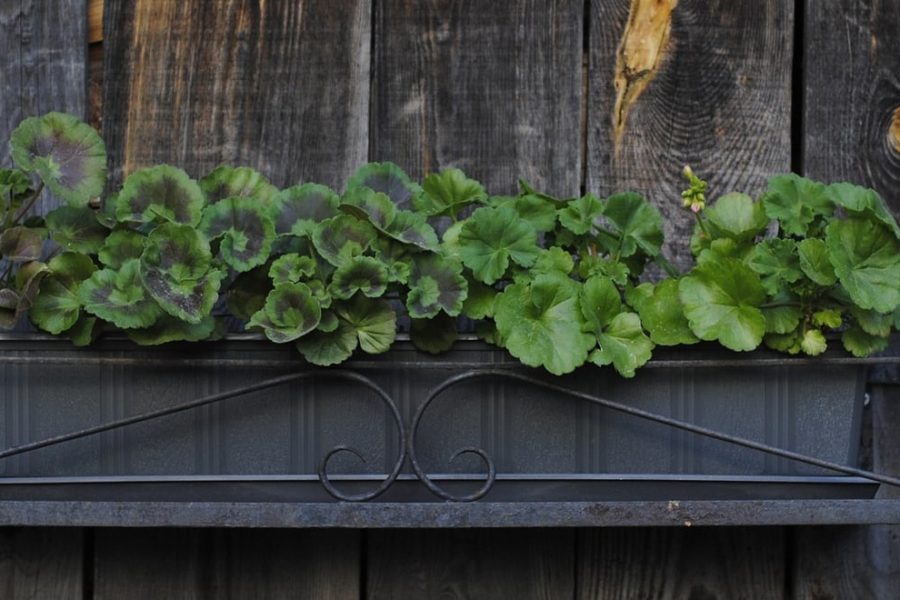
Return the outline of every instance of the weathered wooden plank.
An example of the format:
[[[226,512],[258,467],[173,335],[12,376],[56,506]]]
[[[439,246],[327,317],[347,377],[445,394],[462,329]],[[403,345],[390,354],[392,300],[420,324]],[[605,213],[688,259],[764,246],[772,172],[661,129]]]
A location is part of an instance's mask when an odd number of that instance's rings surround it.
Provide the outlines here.
[[[108,529],[97,531],[95,545],[94,599],[99,600],[182,598],[264,598],[268,599],[311,598],[326,600],[358,599],[360,593],[359,534],[352,531],[335,531],[140,529]]]
[[[175,162],[194,176],[201,176],[222,162],[245,164],[257,168],[281,186],[307,179],[338,186],[367,157],[368,139],[370,25],[371,1],[323,2],[259,2],[252,0],[217,0],[205,2],[184,2],[180,0],[106,0],[104,38],[105,71],[104,128],[112,162],[112,176],[117,179],[137,168],[160,162]]]
[[[629,529],[583,530],[579,532],[577,553],[578,587],[576,598],[583,600],[622,600],[638,598],[708,600],[723,599],[736,600],[777,599],[785,597],[785,541],[783,528],[761,528],[669,529]]]
[[[693,227],[692,217],[680,207],[681,169],[687,164],[710,182],[711,199],[730,191],[760,192],[769,175],[790,170],[791,67],[793,30],[793,2],[778,0],[593,0],[590,5],[590,63],[588,109],[587,189],[604,195],[623,190],[640,191],[659,207],[664,216],[668,254],[681,266],[688,262],[687,240]]]
[[[0,166],[9,164],[7,141],[12,131],[22,119],[52,111],[68,112],[80,116],[86,116],[87,11],[86,0],[22,0],[14,2],[0,2],[0,82],[3,86],[3,93],[0,97]],[[46,193],[37,205],[36,211],[44,213],[59,202]]]
[[[580,114],[583,0],[474,0],[463,3],[447,0],[384,0],[376,3],[371,159],[395,161],[416,177],[447,167],[458,167],[485,184],[489,191],[499,194],[513,192],[520,175],[540,188],[562,195],[578,193],[581,170]]]
[[[83,534],[80,528],[1,528],[0,533],[0,598],[10,600],[81,600],[83,596],[82,562]]]
[[[467,530],[445,531],[422,530],[418,531],[381,531],[368,533],[367,599],[427,598],[480,599],[490,600],[571,599],[574,593],[574,531],[558,530]]]

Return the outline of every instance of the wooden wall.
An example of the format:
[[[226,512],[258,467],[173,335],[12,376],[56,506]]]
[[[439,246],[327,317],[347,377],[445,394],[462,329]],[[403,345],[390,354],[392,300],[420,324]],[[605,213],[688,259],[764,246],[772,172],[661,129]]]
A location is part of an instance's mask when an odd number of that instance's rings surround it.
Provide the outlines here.
[[[249,164],[266,172],[278,186],[313,180],[337,186],[361,161],[393,159],[416,177],[443,167],[459,166],[500,194],[512,191],[518,175],[559,194],[632,188],[645,192],[664,211],[669,238],[687,235],[688,224],[678,202],[679,172],[686,162],[710,179],[714,195],[736,189],[759,191],[768,175],[792,169],[829,180],[845,178],[875,186],[900,212],[900,0],[283,0],[17,0],[0,2],[0,139],[23,117],[53,109],[81,114],[104,129],[116,180],[137,167],[160,161],[175,161],[196,176],[223,161]],[[827,599],[900,597],[900,529],[888,527],[482,531],[291,531],[0,529],[0,599],[338,598]],[[896,434],[900,409],[875,397],[874,466],[900,475]]]

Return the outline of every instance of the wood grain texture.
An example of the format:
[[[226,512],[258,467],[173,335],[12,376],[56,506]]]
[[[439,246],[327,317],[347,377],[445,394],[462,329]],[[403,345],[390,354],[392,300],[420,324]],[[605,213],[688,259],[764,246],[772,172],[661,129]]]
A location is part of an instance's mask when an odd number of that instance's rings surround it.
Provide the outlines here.
[[[710,198],[732,191],[760,192],[768,176],[789,170],[791,154],[791,69],[793,30],[793,3],[780,0],[679,0],[673,10],[671,0],[656,3],[639,0],[592,0],[590,4],[587,177],[586,188],[602,195],[630,189],[644,193],[664,214],[667,254],[682,266],[688,262],[687,240],[693,225],[692,217],[680,206],[681,168],[689,163],[700,176],[710,179]],[[628,54],[626,49],[654,47],[664,37],[668,38],[657,56]],[[623,106],[616,105],[623,85],[630,82],[633,89]],[[639,27],[657,13],[671,11],[670,15],[651,26]],[[630,17],[639,11],[643,21]]]
[[[77,528],[0,528],[0,597],[4,600],[82,600],[82,554],[83,543],[82,530]]]
[[[574,530],[463,530],[447,531],[425,530],[372,531],[368,535],[367,599],[411,600],[439,598],[445,600],[529,600],[572,599],[574,592]]]
[[[128,600],[259,599],[279,599],[356,600],[360,595],[359,534],[353,531],[273,530],[103,529],[96,532],[95,551],[94,600]]]
[[[309,180],[337,186],[367,157],[368,139],[369,71],[371,6],[369,0],[272,2],[248,0],[213,0],[195,3],[178,0],[106,0],[104,39],[105,70],[104,127],[112,162],[112,174],[116,180],[137,168],[160,162],[176,162],[194,176],[201,176],[224,161],[256,167],[280,187]]]
[[[375,40],[370,159],[395,161],[416,178],[443,168],[456,167],[482,182],[492,194],[514,193],[519,176],[549,192],[561,195],[578,193],[581,178],[580,117],[583,0],[471,0],[463,3],[450,0],[385,0],[376,2]]]
[[[755,528],[669,529],[650,528],[630,529],[579,530],[577,551],[578,586],[576,598],[580,600],[636,600],[641,599],[668,600],[774,600],[785,598],[785,540],[783,527]]]
[[[831,2],[805,0],[804,53],[803,169],[808,176],[828,180],[847,180],[873,187],[880,192],[896,214],[900,213],[900,116],[900,2],[893,0],[835,0]]]
[[[0,82],[3,86],[3,92],[0,96],[0,166],[10,165],[7,142],[9,135],[24,118],[43,114],[50,111],[68,112],[82,117],[86,116],[87,60],[86,0],[8,0],[0,3]],[[60,203],[46,192],[35,209],[43,214]]]

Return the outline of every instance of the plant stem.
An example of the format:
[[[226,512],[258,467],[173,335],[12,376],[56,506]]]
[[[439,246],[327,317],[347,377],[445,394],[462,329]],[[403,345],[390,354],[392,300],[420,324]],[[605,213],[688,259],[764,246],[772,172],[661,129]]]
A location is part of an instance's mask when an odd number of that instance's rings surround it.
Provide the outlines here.
[[[700,213],[693,213],[704,235],[710,241],[712,237],[709,232],[703,219],[701,218]]]
[[[25,203],[18,216],[13,221],[10,226],[14,226],[18,224],[20,220],[24,217],[40,196],[44,188],[44,184],[42,181],[38,186],[33,194]]]
[[[769,308],[792,307],[802,307],[801,303],[795,302],[773,302],[771,303],[765,303],[760,305],[759,308]]]

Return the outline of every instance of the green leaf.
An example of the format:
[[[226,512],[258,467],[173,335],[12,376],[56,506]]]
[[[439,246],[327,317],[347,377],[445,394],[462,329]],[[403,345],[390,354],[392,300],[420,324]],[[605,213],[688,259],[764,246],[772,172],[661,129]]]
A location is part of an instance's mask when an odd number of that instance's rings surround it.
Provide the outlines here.
[[[486,198],[486,192],[480,183],[467,177],[459,168],[443,169],[440,173],[432,173],[423,181],[424,194],[414,196],[412,202],[417,210],[429,216],[446,216],[455,218],[462,209],[471,204],[483,202]]]
[[[778,306],[776,307],[767,307],[762,309],[763,314],[766,322],[766,333],[785,334],[795,330],[798,326],[803,315],[803,311],[797,306]]]
[[[766,299],[765,291],[756,273],[735,259],[722,259],[704,263],[698,266],[679,282],[679,297],[693,333],[702,340],[718,340],[723,346],[736,351],[754,350],[761,343],[766,327],[765,317],[759,307]]]
[[[599,366],[612,364],[618,373],[627,378],[634,377],[636,369],[644,365],[651,358],[653,346],[651,341],[643,332],[639,316],[634,313],[621,313],[616,315],[598,336],[600,348],[590,353],[590,361]]]
[[[639,249],[649,256],[657,256],[660,252],[663,241],[662,218],[658,208],[648,203],[644,197],[636,193],[627,192],[613,195],[608,198],[603,209],[603,215],[613,226],[619,240],[619,246],[616,255],[620,258],[628,257],[634,254]]]
[[[7,260],[16,263],[34,261],[40,259],[43,248],[43,238],[37,230],[22,226],[17,226],[3,230],[0,236],[0,254]]]
[[[80,282],[90,277],[98,269],[89,256],[73,252],[64,252],[52,258],[47,265],[49,270],[49,274],[55,278],[71,282]]]
[[[228,198],[236,197],[251,198],[261,205],[268,205],[278,191],[262,174],[249,167],[234,167],[223,165],[216,168],[199,181],[199,185],[205,195],[208,204],[214,204]]]
[[[880,313],[891,313],[900,303],[900,242],[885,225],[870,220],[854,218],[830,223],[826,231],[826,243],[835,272],[841,284],[846,290],[855,304],[864,309],[873,309]]]
[[[381,262],[374,258],[366,256],[356,256],[337,268],[333,275],[332,284],[328,287],[331,293],[335,298],[347,300],[359,291],[367,297],[373,298],[382,296],[386,292],[388,281],[388,275],[387,270]]]
[[[244,272],[262,264],[268,259],[275,234],[274,225],[267,211],[254,198],[232,197],[220,201],[204,210],[199,229],[210,240],[221,238],[219,253],[224,262],[238,272]]]
[[[415,347],[423,351],[433,354],[438,354],[450,350],[457,338],[456,319],[444,313],[439,313],[434,318],[426,319],[411,319],[410,338]]]
[[[606,259],[596,255],[581,256],[579,264],[579,274],[585,279],[595,276],[603,276],[608,277],[614,281],[618,286],[624,286],[628,283],[630,272],[628,267],[622,262]]]
[[[108,235],[98,253],[98,257],[101,263],[114,269],[118,269],[126,261],[133,258],[139,258],[143,252],[144,244],[147,238],[142,234],[129,230],[115,230]]]
[[[367,188],[387,195],[397,207],[405,208],[413,206],[415,198],[422,194],[422,188],[410,180],[407,174],[396,164],[389,162],[371,163],[361,166],[348,181],[346,187],[346,191],[362,188]]]
[[[29,310],[29,316],[32,322],[39,328],[52,334],[58,334],[72,327],[78,320],[80,313],[81,303],[77,295],[78,283],[72,284],[53,277],[47,277],[40,283],[40,290]]]
[[[883,314],[870,310],[863,310],[851,305],[850,312],[859,327],[868,334],[881,337],[889,337],[893,323],[893,314]]]
[[[819,327],[828,327],[834,330],[842,326],[842,317],[841,310],[837,309],[823,309],[812,314],[812,324]]]
[[[46,217],[46,224],[51,238],[65,249],[86,254],[94,254],[98,252],[104,243],[109,231],[97,221],[96,212],[88,206],[63,206],[50,211]]]
[[[297,283],[304,279],[313,277],[317,269],[316,260],[309,256],[301,255],[294,253],[290,253],[281,256],[274,260],[269,269],[268,274],[274,284],[276,285],[284,283]]]
[[[462,274],[462,266],[454,261],[435,254],[424,254],[416,256],[412,263],[409,281],[409,292],[406,305],[411,317],[415,319],[429,319],[438,315],[441,311],[450,316],[456,316],[460,314],[468,292],[468,285]]]
[[[336,328],[329,332],[317,330],[297,340],[296,347],[306,360],[313,364],[320,366],[329,366],[340,363],[350,358],[358,344],[357,332],[351,324],[338,318]]]
[[[89,316],[82,314],[78,320],[72,327],[67,330],[67,335],[74,345],[79,347],[86,346],[93,342],[102,329],[102,322],[95,317]]]
[[[261,327],[268,339],[276,343],[284,343],[295,340],[315,330],[321,320],[321,309],[319,303],[314,297],[309,287],[302,283],[276,285],[267,297],[264,308],[254,314],[249,322],[249,326]]]
[[[85,309],[90,313],[123,329],[148,327],[153,324],[163,311],[144,289],[140,277],[140,261],[136,259],[127,260],[118,270],[107,268],[97,271],[79,287],[78,296]]]
[[[548,249],[540,249],[539,256],[530,270],[531,274],[555,272],[567,275],[573,271],[574,267],[574,261],[571,254],[565,250],[556,246],[553,246]]]
[[[665,279],[657,285],[627,295],[630,304],[636,308],[640,316],[641,321],[648,332],[653,343],[666,346],[697,343],[698,339],[691,330],[689,323],[684,313],[684,308],[679,297],[679,281],[674,279]],[[637,288],[642,288],[648,284],[643,284]],[[646,290],[651,292],[645,296]]]
[[[761,281],[763,286],[769,294],[776,295],[785,283],[794,283],[803,276],[797,251],[797,245],[793,240],[776,238],[765,240],[755,245],[748,258],[747,265],[761,276]]]
[[[551,274],[538,275],[531,283],[518,283],[508,286],[496,299],[494,316],[498,332],[504,345],[511,354],[529,366],[542,366],[550,372],[557,375],[570,372],[584,363],[590,350],[596,343],[595,337],[582,331],[583,319],[579,304],[579,287],[577,283],[565,277]]]
[[[800,343],[802,351],[806,354],[812,356],[817,356],[823,353],[827,350],[827,342],[822,332],[816,329],[810,329],[805,331]]]
[[[116,217],[120,222],[153,223],[171,222],[192,225],[198,225],[205,200],[204,196],[198,184],[181,169],[167,165],[160,165],[135,171],[126,180],[116,200]]]
[[[800,265],[804,274],[816,284],[827,287],[835,284],[837,280],[833,266],[830,261],[827,246],[823,240],[815,238],[808,238],[797,243]]]
[[[555,228],[557,217],[557,208],[555,204],[542,196],[534,194],[528,194],[517,196],[505,196],[491,197],[489,201],[490,205],[496,208],[510,208],[516,211],[520,218],[527,222],[538,232],[549,232]]]
[[[487,284],[492,284],[503,277],[509,265],[509,259],[524,267],[530,267],[539,256],[536,232],[530,224],[520,218],[512,208],[494,208],[484,207],[477,210],[466,220],[459,234],[459,254],[465,265],[471,269],[476,279]]]
[[[802,330],[796,329],[784,334],[766,334],[764,338],[764,343],[769,347],[777,351],[784,352],[794,355],[798,354],[801,350]]]
[[[253,314],[264,308],[266,297],[274,287],[272,281],[269,277],[267,269],[263,266],[240,274],[233,280],[226,293],[226,303],[230,313],[242,320],[249,320]]]
[[[373,243],[377,236],[373,227],[368,223],[359,220],[350,215],[345,214],[328,219],[318,224],[313,233],[312,240],[315,248],[322,257],[331,264],[338,267],[366,251]]]
[[[496,297],[498,293],[497,289],[486,285],[472,279],[467,279],[467,296],[463,304],[462,314],[472,319],[483,319],[487,317],[493,317],[494,303]]]
[[[323,185],[309,183],[291,187],[281,191],[272,198],[270,211],[274,222],[276,235],[283,235],[292,234],[298,236],[307,236],[311,235],[317,223],[334,216],[338,214],[339,197],[334,191]]]
[[[607,277],[595,276],[586,280],[581,290],[580,305],[581,313],[587,325],[595,332],[599,331],[621,312],[621,298],[618,290],[612,280]]]
[[[382,353],[388,351],[396,336],[396,315],[388,302],[384,300],[368,299],[360,295],[355,295],[351,300],[337,303],[334,309],[338,317],[349,324],[355,332],[360,346],[363,351],[372,354]]]
[[[21,169],[35,172],[55,195],[73,204],[85,204],[92,198],[100,195],[106,183],[106,150],[102,140],[95,130],[72,115],[54,112],[42,116],[24,119],[10,136],[11,157]]]
[[[217,299],[220,283],[224,276],[223,272],[212,268],[212,256],[208,242],[196,229],[188,225],[166,223],[155,228],[149,236],[140,260],[141,278],[146,289],[164,311],[173,316],[192,324],[200,323],[210,312]]]
[[[830,184],[825,191],[828,198],[845,209],[849,213],[855,216],[873,217],[889,228],[897,238],[900,238],[900,229],[888,208],[877,192],[871,189],[844,182]]]
[[[830,216],[835,208],[826,193],[826,185],[792,174],[775,176],[769,180],[768,189],[761,202],[768,217],[778,221],[781,229],[789,235],[806,236],[809,228],[817,216]]]
[[[565,207],[558,210],[558,218],[561,225],[568,230],[577,235],[584,235],[589,233],[593,228],[596,221],[602,216],[603,206],[601,200],[592,194],[588,194],[580,198],[570,200]]]
[[[858,327],[850,327],[842,333],[842,342],[845,349],[856,357],[863,358],[875,353],[884,351],[888,347],[889,337],[876,336],[867,333]]]
[[[153,325],[147,328],[125,330],[130,339],[139,345],[148,346],[157,345],[179,341],[199,341],[207,339],[212,335],[216,327],[216,322],[214,317],[207,315],[198,323],[189,323],[169,315],[162,315]]]
[[[703,212],[713,236],[729,238],[739,243],[749,242],[765,230],[768,224],[768,220],[762,203],[754,202],[751,197],[740,193],[729,193],[719,198],[712,207]]]

